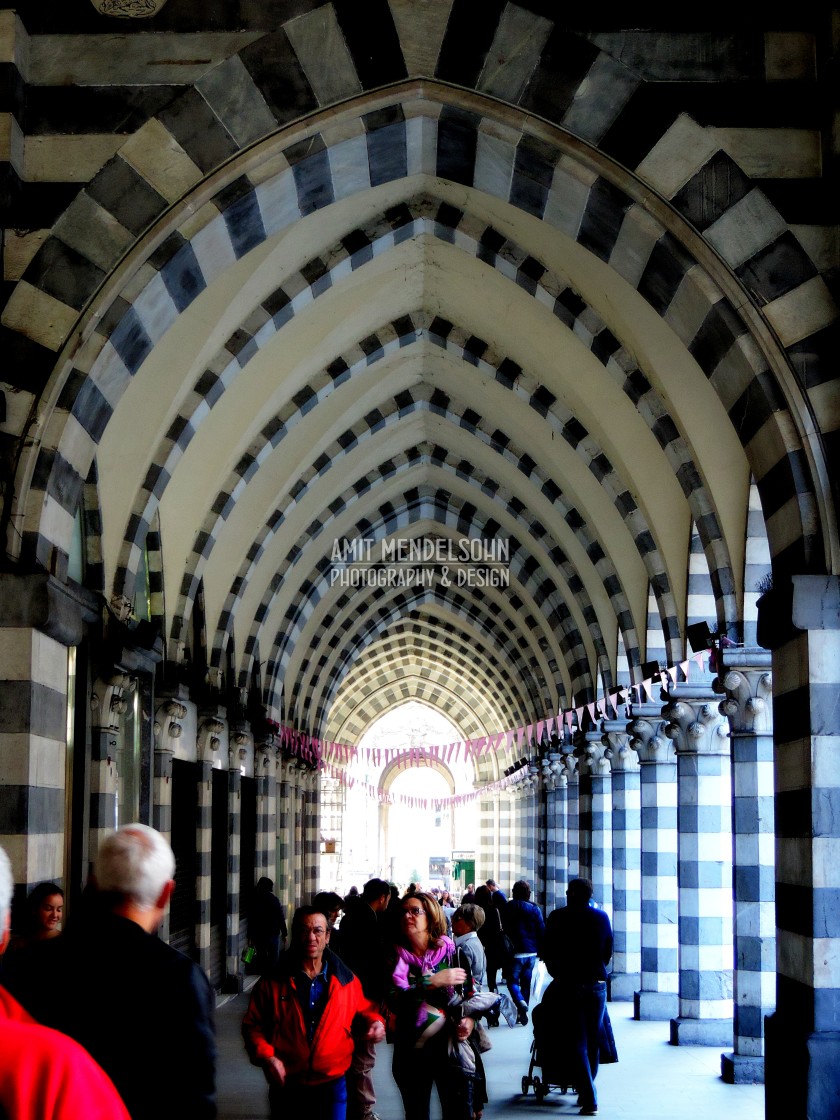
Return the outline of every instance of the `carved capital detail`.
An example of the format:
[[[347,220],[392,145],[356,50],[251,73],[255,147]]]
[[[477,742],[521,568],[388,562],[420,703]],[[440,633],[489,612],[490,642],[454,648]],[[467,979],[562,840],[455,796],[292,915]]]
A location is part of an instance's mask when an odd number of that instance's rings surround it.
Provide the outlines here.
[[[772,734],[772,673],[765,669],[738,669],[725,672],[720,680],[727,695],[718,707],[721,714],[727,717],[734,732],[750,732],[758,734]]]
[[[711,755],[730,754],[728,721],[721,715],[718,703],[712,703],[706,695],[698,697],[672,696],[661,713],[667,722],[666,733],[673,741],[678,753],[707,754]]]
[[[676,759],[674,744],[668,734],[668,723],[665,719],[637,716],[627,726],[627,731],[630,737],[629,746],[638,756],[640,764],[654,764],[673,763]]]

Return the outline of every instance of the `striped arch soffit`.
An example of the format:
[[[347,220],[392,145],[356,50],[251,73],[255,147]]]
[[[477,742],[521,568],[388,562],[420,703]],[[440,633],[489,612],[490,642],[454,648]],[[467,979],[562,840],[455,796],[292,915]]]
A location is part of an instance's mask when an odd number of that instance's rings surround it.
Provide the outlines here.
[[[551,477],[503,431],[489,423],[467,404],[453,402],[443,391],[422,384],[381,399],[376,409],[342,432],[284,486],[285,494],[252,543],[232,585],[214,644],[213,661],[217,663],[232,616],[269,544],[294,511],[324,479],[339,478],[340,493],[331,490],[326,512],[315,522],[310,522],[283,559],[273,558],[271,595],[286,579],[310,540],[327,536],[350,507],[358,514],[361,497],[390,477],[414,474],[422,465],[479,485],[491,505],[503,501],[506,512],[535,540],[541,541],[565,583],[575,587],[581,582],[562,547],[518,497],[479,469],[469,455],[473,441],[511,464],[543,498],[545,505],[577,541],[582,556],[595,566],[627,633],[628,648],[636,650],[628,606],[613,566],[583,516]],[[353,378],[398,354],[403,363],[414,346],[427,342],[463,363],[462,374],[491,375],[543,417],[550,416],[522,376],[514,383],[515,371],[487,350],[479,359],[466,348],[471,341],[476,350],[480,341],[420,311],[367,337],[355,352],[342,355],[283,406],[258,435],[226,485],[212,503],[212,511],[197,533],[192,560],[184,578],[172,629],[173,641],[180,636],[193,595],[226,517],[260,467],[266,466],[286,435],[311,414],[313,406]],[[676,613],[663,561],[652,544],[653,536],[604,454],[593,454],[591,439],[582,445],[580,424],[570,416],[566,425],[555,420],[551,426],[585,457],[590,471],[610,493],[657,588],[664,617],[675,620]],[[447,419],[457,451],[438,445],[425,452],[413,446],[389,455],[376,469],[353,477],[350,466],[366,443],[377,438],[384,442],[407,417],[423,413]],[[598,626],[584,587],[579,593],[588,627]],[[370,535],[369,526],[358,520],[345,535]],[[327,557],[318,558],[323,577],[329,578]]]
[[[729,574],[729,560],[711,500],[678,427],[661,398],[634,360],[565,278],[551,272],[493,228],[428,195],[392,209],[371,227],[356,229],[324,255],[311,261],[271,294],[249,318],[251,329],[243,323],[205,368],[157,452],[134,511],[116,582],[130,588],[133,576],[131,565],[146,531],[149,516],[164,489],[172,468],[191,440],[207,408],[213,406],[252,359],[296,313],[329,290],[348,266],[354,270],[404,239],[425,234],[452,241],[533,294],[597,356],[646,421],[680,483],[695,518],[717,587],[718,623],[737,618],[736,593]],[[598,478],[625,519],[657,589],[666,630],[672,641],[678,639],[667,574],[651,533],[626,484],[577,417],[560,406],[551,390],[506,356],[493,353],[483,341],[440,316],[410,314],[359,341],[352,353],[340,355],[285,404],[249,449],[229,483],[229,490],[218,495],[197,537],[195,563],[186,580],[198,581],[219,522],[223,521],[247,481],[292,427],[350,377],[421,336],[455,353],[482,373],[489,372],[522,400],[587,462],[588,469]],[[178,638],[178,622],[187,608],[182,600],[176,608],[173,638]],[[195,588],[185,580],[185,599],[190,600]],[[529,458],[523,454],[520,470]]]
[[[802,358],[806,322],[786,355],[772,331],[774,303],[779,298],[764,249],[729,268],[668,204],[581,139],[486,98],[423,81],[358,99],[356,106],[321,115],[259,143],[201,182],[187,201],[164,216],[169,202],[119,152],[69,208],[93,204],[103,236],[97,239],[96,222],[87,242],[98,261],[86,260],[61,239],[61,223],[36,256],[6,307],[5,322],[13,328],[27,302],[51,307],[52,349],[60,353],[30,437],[38,453],[21,458],[13,515],[20,530],[21,557],[65,571],[70,525],[99,439],[117,400],[161,333],[223,267],[298,218],[359,190],[420,172],[495,195],[564,231],[626,278],[675,331],[718,392],[747,451],[762,498],[776,570],[783,572],[818,569],[836,538],[827,501],[829,487],[816,404],[809,400],[795,372],[814,357]],[[778,233],[772,245],[790,260],[789,274],[821,283],[814,267],[767,199]],[[494,131],[494,162],[506,161],[509,175],[490,177],[482,159],[484,123]],[[106,235],[115,222],[140,239],[124,262]],[[361,118],[365,133],[332,144],[323,127]],[[774,534],[775,514],[784,507],[800,527],[799,534]],[[646,264],[639,268],[639,236],[630,236],[644,211],[647,222]],[[133,300],[127,294],[141,261],[153,278]],[[50,276],[71,275],[70,291],[50,292]],[[130,217],[126,212],[126,179],[135,191]],[[747,298],[740,278],[747,279],[761,310]],[[359,181],[360,154],[368,175]],[[173,148],[180,149],[178,136],[168,133]],[[199,210],[208,223],[197,231]]]
[[[512,722],[487,726],[515,726],[527,721],[527,712],[553,710],[564,698],[564,693],[558,698],[539,671],[541,663],[514,613],[517,604],[502,602],[473,604],[450,589],[436,587],[412,595],[397,595],[374,601],[363,611],[349,612],[356,628],[348,634],[344,629],[322,637],[322,649],[330,649],[329,655],[322,652],[314,678],[306,688],[296,684],[289,702],[310,713],[316,727],[328,718],[331,724],[341,710],[341,697],[347,697],[346,703],[355,703],[357,697],[348,691],[351,681],[376,670],[377,656],[397,673],[403,659],[392,643],[404,620],[397,610],[403,609],[408,620],[416,622],[415,633],[424,633],[428,650],[419,669],[420,676],[437,675],[440,666],[446,666],[451,681],[458,681],[461,692],[476,691],[485,699],[472,705],[478,711],[492,702],[496,715],[503,715]],[[418,673],[416,657],[408,662],[411,673]],[[497,618],[488,618],[482,607],[494,611]],[[378,653],[382,646],[389,652],[387,658]],[[337,636],[347,647],[337,648]],[[347,607],[341,613],[341,622],[349,611]]]
[[[450,688],[452,680],[458,682],[456,701],[462,702],[462,695],[470,697],[470,710],[477,714],[457,721],[459,727],[471,727],[466,737],[472,738],[487,732],[478,729],[516,726],[525,709],[524,703],[511,704],[513,690],[501,668],[484,656],[476,658],[474,646],[469,644],[448,624],[446,632],[431,619],[404,620],[368,648],[366,657],[352,666],[343,679],[330,707],[326,738],[339,741],[357,742],[371,720],[366,713],[369,696],[379,706],[381,690],[387,687],[409,691],[406,695],[415,695],[415,690],[440,684]]]

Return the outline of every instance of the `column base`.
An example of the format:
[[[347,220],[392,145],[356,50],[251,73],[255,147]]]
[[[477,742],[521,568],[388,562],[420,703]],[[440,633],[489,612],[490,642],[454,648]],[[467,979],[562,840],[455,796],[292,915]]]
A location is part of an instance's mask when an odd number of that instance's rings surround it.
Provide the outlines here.
[[[679,1007],[679,1001],[677,993],[668,993],[646,990],[641,990],[634,993],[634,1018],[638,1021],[666,1021],[672,1019],[677,1015]]]
[[[733,1053],[722,1053],[721,1058],[721,1075],[724,1082],[730,1084],[764,1084],[764,1056],[746,1056]]]
[[[766,1091],[766,1120],[789,1120],[793,1116],[806,1116],[811,1120],[837,1120],[837,1103],[840,1098],[840,1032],[830,1031],[804,1034],[793,1015],[777,1011],[765,1019]]]
[[[610,1001],[623,1002],[633,1001],[640,984],[640,974],[620,974],[614,973],[608,979],[608,997]]]
[[[670,1041],[671,1045],[684,1045],[715,1046],[732,1044],[733,1038],[733,1021],[729,1019],[703,1019],[681,1018],[677,1017],[671,1020]]]

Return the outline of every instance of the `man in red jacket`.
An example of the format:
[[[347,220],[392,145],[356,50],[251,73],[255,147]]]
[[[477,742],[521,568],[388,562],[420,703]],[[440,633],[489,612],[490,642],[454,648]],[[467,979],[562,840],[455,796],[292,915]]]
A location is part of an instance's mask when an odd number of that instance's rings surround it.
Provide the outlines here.
[[[269,1100],[272,1118],[307,1115],[308,1120],[345,1120],[347,1095],[345,1077],[354,1053],[354,1035],[377,1042],[385,1038],[384,1022],[375,1005],[364,994],[358,978],[328,949],[329,931],[326,916],[314,907],[299,907],[293,919],[290,951],[283,956],[274,977],[263,977],[255,987],[242,1027],[246,1048],[253,1063],[261,1066],[269,1085]]]

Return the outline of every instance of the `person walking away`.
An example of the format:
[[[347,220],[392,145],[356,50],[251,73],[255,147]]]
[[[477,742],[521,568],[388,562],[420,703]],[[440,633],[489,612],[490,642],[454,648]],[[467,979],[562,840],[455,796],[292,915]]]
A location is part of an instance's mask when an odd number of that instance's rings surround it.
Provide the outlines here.
[[[253,964],[253,971],[260,975],[271,974],[277,966],[288,933],[284,907],[273,891],[273,880],[267,877],[261,877],[255,886],[247,919],[247,938],[257,952]]]
[[[354,1038],[358,1033],[376,1043],[385,1037],[384,1021],[375,1005],[365,997],[360,981],[328,947],[330,935],[326,915],[310,906],[299,907],[293,918],[290,950],[284,954],[274,977],[262,977],[254,989],[241,1027],[250,1061],[262,1068],[269,1087],[270,1116],[275,1120],[306,1116],[307,1120],[345,1120],[347,1099],[345,1076],[353,1056]]]
[[[499,970],[505,967],[506,956],[501,913],[494,903],[492,894],[486,885],[480,885],[476,891],[476,903],[484,912],[484,923],[477,931],[485,950],[486,958],[486,983],[489,991],[497,991],[497,978]],[[498,1017],[489,1016],[488,1025],[498,1025]]]
[[[527,881],[518,879],[512,886],[512,898],[505,907],[505,931],[512,941],[514,953],[512,960],[508,964],[508,988],[518,1010],[518,1022],[524,1025],[528,1023],[528,1006],[530,1001],[532,976],[545,931],[545,922],[538,906],[530,901],[531,889]]]
[[[386,971],[384,964],[383,916],[391,900],[391,890],[388,882],[380,878],[373,878],[363,885],[361,896],[345,899],[345,911],[341,924],[341,958],[360,980],[365,996],[378,1008],[382,1008],[386,992]],[[376,1057],[375,1042],[364,1036],[356,1038],[353,1057],[347,1076],[348,1101],[347,1106],[348,1120],[380,1120],[375,1111],[376,1098],[373,1082],[373,1073]]]
[[[593,889],[591,880],[578,878],[570,882],[567,891],[567,906],[552,911],[547,920],[542,955],[553,981],[545,993],[541,1004],[556,1023],[562,1018],[574,1059],[573,1081],[578,1087],[580,1115],[597,1115],[597,1100],[595,1081],[598,1072],[600,1032],[605,1013],[607,966],[612,956],[613,936],[609,919],[605,912],[590,905]]]
[[[82,908],[62,935],[15,952],[3,981],[30,1013],[42,1023],[68,1034],[82,1045],[110,1077],[134,1120],[214,1120],[216,1113],[215,1080],[216,1047],[214,1026],[215,994],[201,968],[156,936],[174,888],[175,859],[171,847],[159,832],[139,822],[122,827],[101,841]]]

